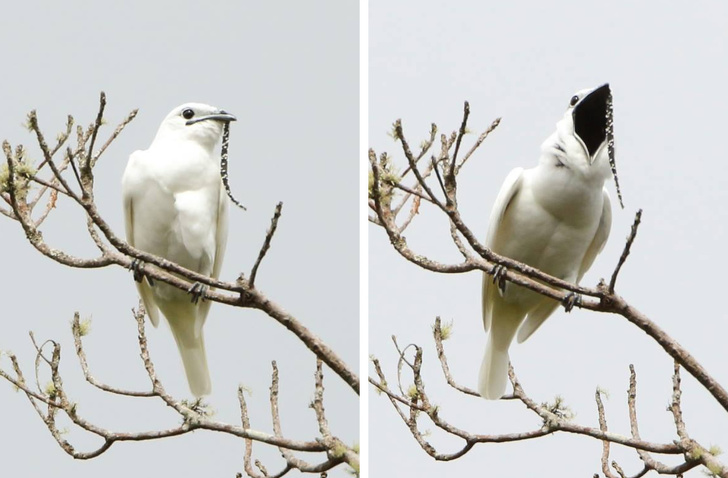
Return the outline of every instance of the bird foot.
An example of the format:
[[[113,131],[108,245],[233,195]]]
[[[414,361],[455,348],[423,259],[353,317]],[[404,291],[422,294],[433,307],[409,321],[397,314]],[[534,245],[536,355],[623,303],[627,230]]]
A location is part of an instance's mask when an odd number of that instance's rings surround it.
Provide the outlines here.
[[[497,287],[499,291],[501,296],[505,293],[506,282],[505,277],[505,273],[507,270],[504,266],[500,265],[496,265],[491,273],[493,277],[492,281]]]
[[[582,302],[582,296],[571,291],[562,301],[562,305],[564,306],[565,312],[569,313],[575,306],[581,306]]]
[[[130,264],[129,268],[133,273],[133,277],[136,282],[141,282],[144,277],[146,277],[148,282],[150,286],[155,285],[151,277],[145,274],[144,269],[144,262],[138,259],[133,259],[131,264]]]
[[[204,300],[205,293],[209,288],[209,286],[196,282],[189,288],[188,293],[192,295],[191,302],[196,305],[201,299]]]

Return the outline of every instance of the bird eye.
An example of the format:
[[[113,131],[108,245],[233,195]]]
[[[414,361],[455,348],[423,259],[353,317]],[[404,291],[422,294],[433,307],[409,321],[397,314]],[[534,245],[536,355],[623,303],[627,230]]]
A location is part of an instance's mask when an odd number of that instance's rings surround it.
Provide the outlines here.
[[[574,107],[579,100],[579,99],[578,95],[575,95],[571,98],[570,103],[570,107]]]
[[[192,109],[188,108],[182,112],[182,116],[186,119],[188,120],[192,118],[194,116],[194,112]]]

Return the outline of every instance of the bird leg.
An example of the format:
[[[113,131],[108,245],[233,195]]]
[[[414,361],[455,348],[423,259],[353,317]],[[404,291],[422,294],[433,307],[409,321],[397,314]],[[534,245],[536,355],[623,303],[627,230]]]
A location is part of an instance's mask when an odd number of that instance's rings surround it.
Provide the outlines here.
[[[507,269],[501,265],[496,265],[491,273],[493,277],[493,282],[497,287],[501,296],[503,296],[505,292],[506,282],[505,278],[505,274]]]
[[[582,302],[582,296],[574,292],[569,292],[562,301],[562,305],[564,306],[565,312],[569,313],[575,306],[581,306]]]
[[[129,268],[133,273],[133,277],[136,282],[141,282],[144,277],[146,277],[148,282],[150,286],[154,285],[152,278],[146,274],[145,275],[144,268],[144,262],[136,258],[132,260]]]
[[[197,304],[201,299],[205,300],[204,299],[205,294],[209,288],[209,286],[196,282],[189,288],[188,293],[192,295],[191,302]]]

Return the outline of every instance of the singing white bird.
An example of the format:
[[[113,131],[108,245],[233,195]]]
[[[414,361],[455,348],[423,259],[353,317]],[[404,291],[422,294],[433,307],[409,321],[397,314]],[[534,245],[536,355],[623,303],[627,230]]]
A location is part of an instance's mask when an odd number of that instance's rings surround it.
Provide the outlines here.
[[[147,150],[134,152],[130,157],[122,181],[122,189],[127,240],[133,247],[170,260],[186,268],[214,278],[219,276],[226,245],[228,229],[227,209],[228,205],[220,171],[220,154],[214,150],[221,137],[224,123],[237,120],[234,116],[220,109],[205,104],[189,103],[180,106],[171,111],[162,122],[152,143]],[[160,282],[153,282],[134,271],[138,289],[153,326],[159,326],[159,311],[166,317],[180,352],[191,392],[198,397],[209,394],[211,387],[204,342],[203,327],[211,304],[207,301],[198,301],[200,287],[194,287],[192,300],[189,293]]]
[[[486,244],[494,252],[529,265],[569,282],[578,283],[604,247],[610,231],[612,218],[610,197],[603,183],[610,176],[609,131],[607,113],[611,114],[611,93],[609,84],[593,89],[580,91],[572,97],[564,117],[557,123],[556,131],[542,143],[539,164],[531,169],[516,168],[507,176],[491,212]],[[516,333],[519,344],[530,337],[553,312],[559,303],[527,289],[504,281],[497,272],[494,277],[484,274],[482,301],[484,328],[489,334],[479,377],[479,392],[485,399],[500,399],[505,393],[509,360],[508,349]],[[568,310],[577,296],[572,295],[566,305]]]

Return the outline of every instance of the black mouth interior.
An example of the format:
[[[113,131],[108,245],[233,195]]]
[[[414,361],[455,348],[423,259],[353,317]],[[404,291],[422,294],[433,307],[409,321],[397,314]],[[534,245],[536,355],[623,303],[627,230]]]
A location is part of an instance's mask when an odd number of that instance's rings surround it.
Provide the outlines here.
[[[601,144],[606,140],[607,131],[607,116],[608,102],[611,92],[608,84],[600,87],[584,98],[575,108],[573,112],[573,117],[575,132],[582,140],[587,148],[590,157],[594,155]]]

